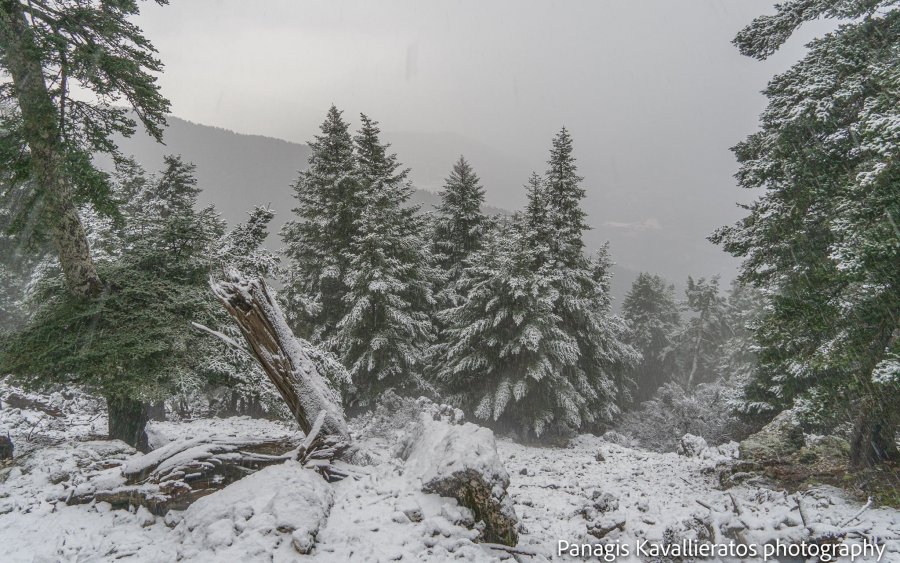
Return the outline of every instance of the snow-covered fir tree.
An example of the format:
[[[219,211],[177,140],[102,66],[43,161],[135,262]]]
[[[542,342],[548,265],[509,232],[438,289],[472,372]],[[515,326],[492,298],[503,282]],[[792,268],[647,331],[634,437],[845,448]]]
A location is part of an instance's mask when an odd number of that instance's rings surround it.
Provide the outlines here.
[[[765,192],[750,206],[744,220],[713,235],[730,253],[744,258],[741,279],[771,293],[771,308],[762,318],[756,336],[761,348],[759,376],[748,390],[758,406],[778,411],[799,401],[812,412],[853,413],[855,429],[850,458],[858,468],[900,458],[895,438],[900,422],[900,267],[896,217],[900,216],[900,90],[896,87],[900,80],[900,8],[891,0],[806,1],[792,0],[779,5],[775,15],[758,17],[734,39],[743,54],[762,60],[775,53],[802,23],[825,16],[845,21],[836,31],[813,40],[804,58],[771,81],[765,93],[769,101],[758,130],[734,149],[741,166],[737,177],[742,187]]]
[[[481,210],[484,200],[484,190],[477,175],[464,157],[460,156],[445,181],[443,189],[439,192],[440,202],[433,217],[432,238],[432,252],[433,262],[437,269],[438,286],[436,290],[436,296],[439,306],[457,305],[459,297],[455,292],[455,286],[469,257],[481,247],[487,220]]]
[[[685,293],[685,299],[681,305],[683,311],[689,314],[679,334],[675,335],[677,367],[682,384],[687,390],[699,383],[714,381],[717,375],[717,364],[721,347],[730,334],[730,330],[726,313],[726,301],[720,292],[718,275],[709,279],[688,277]]]
[[[583,233],[590,228],[585,221],[586,214],[581,207],[581,201],[587,193],[581,185],[583,178],[577,174],[577,170],[572,137],[564,126],[553,139],[547,169],[544,180],[550,225],[552,229],[551,246],[551,255],[555,261],[567,267],[579,267],[583,265]]]
[[[441,202],[436,208],[438,217],[434,235],[435,258],[437,264],[445,270],[449,270],[460,267],[468,256],[479,249],[481,245],[484,226],[486,219],[481,210],[484,200],[485,192],[476,173],[464,157],[460,156],[454,165],[439,195]]]
[[[439,347],[434,361],[438,367],[438,380],[450,400],[478,419],[528,438],[539,437],[552,428],[577,428],[581,423],[581,413],[587,406],[586,396],[563,375],[563,368],[574,364],[578,357],[576,341],[560,329],[554,306],[557,296],[546,271],[533,271],[533,265],[545,250],[530,246],[525,219],[499,220],[497,228],[488,231],[483,247],[476,252],[459,280],[459,291],[467,297],[460,305],[443,310],[439,316],[446,328],[446,337]]]
[[[238,225],[221,238],[217,246],[217,260],[224,265],[236,268],[246,275],[267,278],[274,276],[278,273],[279,259],[277,253],[267,250],[263,245],[268,235],[268,227],[275,215],[274,211],[267,207],[257,206],[249,212],[247,221]]]
[[[672,380],[675,371],[674,356],[674,338],[680,331],[680,315],[674,292],[674,287],[658,276],[642,272],[634,281],[622,304],[622,313],[630,328],[629,342],[643,357],[631,373],[635,386],[634,402],[642,402],[649,399],[661,385]]]
[[[293,187],[297,205],[292,211],[297,217],[286,223],[281,232],[287,262],[285,266],[283,298],[288,319],[296,333],[316,343],[324,343],[331,337],[338,324],[347,312],[344,297],[347,291],[345,279],[349,257],[347,251],[356,233],[359,212],[364,207],[360,199],[360,187],[357,175],[353,141],[347,123],[343,120],[341,111],[332,105],[321,127],[321,133],[309,144],[311,151],[307,167],[301,174]]]
[[[460,280],[459,294],[466,299],[458,306],[442,312],[439,319],[448,326],[446,342],[441,343],[435,362],[440,365],[439,380],[459,404],[479,418],[490,420],[501,427],[519,432],[524,437],[571,433],[579,429],[612,421],[620,413],[621,393],[625,386],[625,370],[638,356],[622,339],[628,330],[623,321],[611,315],[608,282],[610,263],[604,250],[593,262],[584,256],[581,232],[585,228],[579,199],[584,195],[571,152],[571,139],[565,129],[554,142],[549,171],[545,179],[533,174],[526,186],[529,200],[526,211],[488,236],[489,246],[474,255]],[[565,216],[576,221],[574,229],[571,221],[562,226],[558,218]]]
[[[402,169],[395,154],[389,153],[389,145],[380,141],[378,124],[362,114],[360,130],[354,139],[357,163],[355,177],[359,187],[357,195],[361,204],[354,222],[353,234],[342,254],[346,262],[344,306],[346,313],[338,322],[335,332],[327,342],[351,374],[360,405],[365,406],[385,389],[420,390],[426,386],[422,377],[423,355],[433,335],[429,313],[433,307],[426,242],[421,235],[424,225],[416,207],[408,205],[413,189],[407,178],[408,170]]]
[[[590,407],[582,413],[582,425],[592,425],[612,422],[621,411],[620,405],[627,400],[628,379],[626,371],[638,360],[638,353],[625,342],[627,327],[623,320],[611,313],[608,281],[602,272],[608,269],[608,264],[601,265],[598,270],[584,254],[583,232],[589,229],[580,203],[587,191],[580,185],[583,179],[578,175],[572,139],[567,130],[563,128],[553,140],[543,185],[549,223],[549,274],[558,296],[554,307],[562,329],[578,343],[579,356],[576,365],[566,368],[566,375],[572,383],[588,400]]]

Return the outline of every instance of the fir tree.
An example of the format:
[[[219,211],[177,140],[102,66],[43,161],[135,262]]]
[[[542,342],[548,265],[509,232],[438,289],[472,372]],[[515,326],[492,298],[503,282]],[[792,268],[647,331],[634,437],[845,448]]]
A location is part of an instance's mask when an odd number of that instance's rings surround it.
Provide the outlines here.
[[[484,191],[478,177],[464,157],[460,156],[459,160],[455,163],[439,196],[442,202],[437,207],[432,231],[433,261],[439,273],[440,287],[437,295],[439,306],[456,305],[459,298],[455,292],[455,285],[470,256],[480,248],[486,226],[486,219],[480,210],[484,200]]]
[[[557,292],[555,311],[560,320],[560,328],[577,342],[579,353],[577,364],[566,368],[566,376],[587,399],[590,408],[583,412],[582,425],[594,425],[612,422],[621,411],[620,405],[628,400],[627,370],[638,358],[638,353],[623,341],[627,334],[627,327],[621,319],[611,314],[608,275],[609,265],[601,254],[601,261],[593,266],[584,254],[583,232],[588,229],[580,203],[587,191],[580,185],[583,179],[577,173],[572,138],[564,127],[553,141],[542,190],[536,187],[534,192],[546,198],[548,226],[544,227],[535,221],[538,237],[543,230],[548,233],[549,256],[547,260],[550,265],[548,275]],[[543,203],[531,202],[528,209],[538,213]]]
[[[353,142],[347,125],[336,107],[332,105],[321,127],[321,132],[310,145],[311,152],[307,169],[302,171],[293,189],[298,206],[292,210],[298,217],[286,223],[281,232],[287,260],[284,283],[284,294],[287,316],[297,333],[315,343],[326,343],[332,336],[338,324],[347,312],[344,297],[347,291],[345,283],[349,257],[348,250],[357,233],[358,214],[363,207],[357,173]]]
[[[735,42],[743,54],[763,60],[772,54],[805,22],[824,16],[846,21],[835,32],[811,41],[806,57],[772,80],[765,92],[769,100],[758,131],[734,148],[741,167],[737,177],[742,187],[764,191],[739,223],[716,233],[712,238],[732,254],[743,257],[741,280],[767,291],[772,300],[755,333],[760,347],[760,368],[747,390],[749,399],[759,408],[776,410],[800,403],[808,414],[854,413],[855,426],[850,459],[858,468],[900,458],[894,438],[900,425],[900,276],[896,223],[900,210],[897,125],[900,121],[900,68],[897,64],[900,32],[900,10],[894,1],[851,0],[843,2],[792,0],[777,6],[777,14],[758,18],[736,36]]]
[[[684,323],[681,333],[676,336],[677,359],[683,385],[688,390],[699,383],[715,380],[718,356],[720,347],[728,337],[730,332],[725,311],[725,299],[720,293],[718,276],[714,276],[708,280],[702,277],[695,281],[692,277],[688,277],[682,308],[693,315]]]
[[[583,178],[578,175],[573,152],[573,140],[564,126],[553,140],[545,180],[545,187],[550,223],[553,233],[551,240],[551,252],[553,259],[568,267],[583,265],[583,232],[589,228],[585,220],[586,215],[579,205],[587,192],[581,186]]]
[[[21,236],[50,237],[67,282],[65,289],[78,296],[97,296],[102,288],[78,211],[78,205],[90,202],[100,213],[113,214],[115,210],[108,178],[94,167],[91,156],[99,151],[119,157],[113,135],[132,136],[137,124],[131,115],[137,115],[151,136],[160,141],[169,103],[160,95],[154,74],[163,68],[152,45],[129,19],[140,12],[136,1],[71,2],[56,0],[41,2],[13,0],[0,3],[0,65],[11,80],[0,92],[0,106],[14,109],[4,116],[3,134],[0,138],[0,158],[4,171],[15,171],[10,187],[24,183],[29,193],[18,210],[14,226]]]
[[[482,248],[476,252],[460,278],[459,286],[466,299],[457,306],[442,311],[439,318],[447,327],[447,337],[439,348],[435,361],[439,368],[438,379],[450,399],[475,417],[504,430],[517,432],[524,438],[539,437],[554,429],[559,433],[579,427],[587,404],[586,397],[563,374],[563,368],[574,364],[579,356],[575,340],[560,329],[554,306],[557,296],[546,272],[533,272],[534,254],[541,251],[529,245],[526,230],[519,221],[505,221],[489,232]]]
[[[225,265],[236,268],[246,275],[265,278],[274,276],[278,273],[279,258],[276,254],[264,248],[263,245],[268,235],[268,226],[275,216],[275,212],[267,207],[257,206],[249,212],[247,222],[239,224],[222,238],[218,244],[217,259]]]
[[[558,173],[545,180],[533,174],[527,186],[529,201],[525,213],[489,236],[490,246],[475,254],[459,281],[459,294],[465,298],[459,306],[441,312],[440,319],[448,327],[446,341],[441,344],[435,363],[441,366],[438,378],[456,401],[478,418],[492,420],[495,425],[522,433],[523,437],[571,434],[579,429],[612,421],[620,411],[621,393],[625,386],[625,370],[638,356],[622,339],[627,330],[623,322],[610,314],[608,284],[610,261],[603,251],[593,263],[582,254],[581,229],[562,228],[558,218],[565,215],[583,219],[579,204],[582,193],[571,153],[571,141],[564,131],[554,144],[551,161],[559,157],[563,162],[550,168]],[[552,197],[552,181],[564,196]]]
[[[460,156],[445,181],[444,188],[438,193],[442,203],[436,208],[438,217],[434,237],[436,264],[446,272],[459,269],[469,255],[478,250],[481,244],[485,219],[481,211],[484,200],[484,190],[477,175],[464,157]]]
[[[648,400],[660,386],[672,380],[675,370],[673,349],[675,344],[673,339],[680,331],[680,315],[674,295],[674,286],[667,284],[663,278],[647,273],[640,273],[633,283],[623,302],[622,309],[624,318],[628,322],[630,329],[629,343],[642,354],[642,360],[636,366],[632,374],[636,386],[635,399],[637,403]]]
[[[62,290],[66,279],[52,269],[36,293],[37,311],[28,326],[4,339],[0,348],[0,369],[31,387],[44,387],[58,383],[82,385],[107,398],[110,435],[142,448],[147,448],[144,426],[147,419],[147,403],[163,399],[202,377],[203,363],[209,352],[206,341],[191,326],[191,322],[214,323],[219,309],[207,290],[212,242],[222,235],[222,224],[212,208],[195,211],[197,189],[189,173],[193,168],[172,156],[161,178],[136,195],[148,220],[132,229],[128,221],[115,235],[122,246],[97,265],[109,286],[99,298],[82,298]]]
[[[362,114],[360,130],[354,139],[358,164],[355,176],[359,184],[358,196],[361,202],[354,226],[354,233],[343,255],[347,261],[346,288],[343,304],[347,313],[338,323],[335,333],[329,344],[350,372],[362,406],[368,404],[382,391],[391,387],[410,390],[423,387],[421,376],[423,353],[433,335],[428,313],[433,306],[424,241],[420,236],[424,224],[417,215],[418,208],[407,204],[414,190],[407,179],[408,170],[401,169],[396,156],[388,152],[390,146],[380,142],[378,124]]]
[[[535,251],[532,255],[533,261],[532,268],[537,269],[543,267],[550,255],[553,235],[549,214],[550,210],[546,185],[543,178],[533,171],[526,185],[527,203],[524,216],[525,228],[525,234],[528,243]]]

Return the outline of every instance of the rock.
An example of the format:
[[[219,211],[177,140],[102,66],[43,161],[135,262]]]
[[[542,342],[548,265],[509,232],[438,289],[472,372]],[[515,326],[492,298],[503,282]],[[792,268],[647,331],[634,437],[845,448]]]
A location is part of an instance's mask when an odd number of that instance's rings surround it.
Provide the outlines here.
[[[702,437],[687,433],[681,438],[676,448],[676,452],[680,455],[688,457],[699,457],[708,447],[706,440]]]
[[[767,461],[780,460],[797,452],[805,445],[805,439],[803,431],[799,423],[795,418],[793,412],[789,410],[781,413],[758,432],[752,435],[739,444],[740,459],[760,461]]]
[[[519,472],[520,475],[528,476],[528,471],[527,467],[523,467]]]
[[[811,440],[799,451],[799,458],[801,462],[808,463],[813,463],[820,460],[835,460],[848,459],[850,452],[850,445],[848,441],[836,436],[821,436]]]
[[[410,501],[398,506],[399,510],[403,513],[410,522],[421,522],[424,518],[422,510],[418,503],[414,501]]]
[[[595,460],[598,462],[603,462],[605,461],[605,457],[603,456],[602,452],[598,451],[595,455]]]
[[[602,492],[596,489],[592,495],[593,505],[599,512],[606,513],[618,510],[619,506],[619,498],[612,494],[607,492],[600,493]]]
[[[12,441],[9,436],[0,436],[0,460],[12,459],[14,452],[14,446]]]
[[[630,447],[634,445],[634,440],[618,432],[610,430],[604,433],[601,437],[601,439],[609,443],[627,447]]]
[[[475,525],[475,520],[472,511],[465,507],[457,504],[443,503],[441,510],[441,516],[452,523],[470,529]]]
[[[459,424],[446,420],[435,420],[427,410],[421,416],[419,422],[408,434],[406,438],[408,445],[400,449],[406,453],[405,476],[420,482],[422,491],[456,499],[459,504],[471,510],[475,521],[483,523],[484,528],[479,540],[487,542],[515,546],[518,540],[517,519],[512,500],[507,493],[509,476],[499,457],[494,436],[491,430],[468,423]]]
[[[602,539],[615,530],[624,531],[626,521],[624,517],[616,514],[605,515],[587,524],[587,533],[599,539]]]

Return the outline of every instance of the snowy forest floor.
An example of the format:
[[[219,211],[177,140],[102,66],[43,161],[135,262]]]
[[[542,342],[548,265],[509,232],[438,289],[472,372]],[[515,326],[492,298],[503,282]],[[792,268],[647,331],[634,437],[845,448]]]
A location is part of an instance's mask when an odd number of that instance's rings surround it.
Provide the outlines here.
[[[729,541],[728,529],[744,541],[761,545],[776,538],[799,539],[803,528],[795,497],[756,478],[726,490],[719,488],[718,469],[734,461],[735,446],[706,450],[696,457],[649,452],[589,435],[580,436],[564,448],[530,447],[500,438],[497,447],[511,479],[509,490],[522,526],[518,548],[525,554],[512,554],[471,541],[477,533],[463,526],[455,500],[423,493],[403,475],[403,463],[391,454],[392,436],[367,431],[358,420],[354,432],[375,461],[333,487],[334,504],[317,534],[315,551],[309,556],[298,556],[291,546],[291,534],[279,521],[299,517],[277,500],[285,495],[277,478],[252,490],[257,514],[242,513],[239,506],[219,507],[225,515],[199,515],[212,523],[190,525],[188,511],[155,517],[142,508],[135,511],[113,510],[106,503],[66,506],[66,491],[106,467],[105,460],[134,457],[135,452],[122,443],[102,438],[107,423],[99,403],[80,395],[67,399],[57,395],[46,400],[61,407],[55,416],[37,409],[4,405],[0,413],[0,431],[8,431],[17,448],[15,460],[0,465],[0,559],[5,562],[94,561],[365,561],[533,561],[570,560],[556,555],[559,541],[596,543],[587,528],[613,528],[604,538],[631,546],[632,554],[617,561],[650,561],[633,553],[636,540],[660,541],[668,534],[691,539],[711,532],[715,541]],[[802,492],[805,516],[819,532],[851,528],[862,534],[884,538],[884,561],[900,561],[900,510],[872,507],[853,519],[864,506],[833,487],[818,486]],[[292,435],[292,427],[276,422],[236,417],[151,424],[151,446],[158,446],[177,438],[219,435],[269,437]],[[278,466],[266,469],[273,475],[289,471]]]

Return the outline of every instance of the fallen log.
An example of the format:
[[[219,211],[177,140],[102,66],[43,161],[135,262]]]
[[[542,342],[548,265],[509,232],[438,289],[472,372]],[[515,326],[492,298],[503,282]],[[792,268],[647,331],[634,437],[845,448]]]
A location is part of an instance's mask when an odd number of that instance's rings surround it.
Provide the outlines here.
[[[321,436],[320,431],[325,413],[321,413],[307,436],[300,440],[282,439],[262,441],[215,436],[175,441],[145,455],[131,459],[112,471],[120,473],[112,478],[107,474],[101,474],[98,479],[65,492],[62,499],[69,505],[88,503],[92,501],[108,502],[115,508],[126,508],[130,506],[144,506],[153,514],[162,515],[171,510],[184,510],[194,502],[266,467],[291,460],[299,462],[302,467],[315,470],[328,481],[340,480],[347,474],[330,462],[345,444],[333,436]]]
[[[8,391],[2,398],[2,403],[6,403],[7,406],[14,408],[40,411],[51,417],[56,418],[65,416],[61,409],[41,399],[27,396],[13,391]]]

